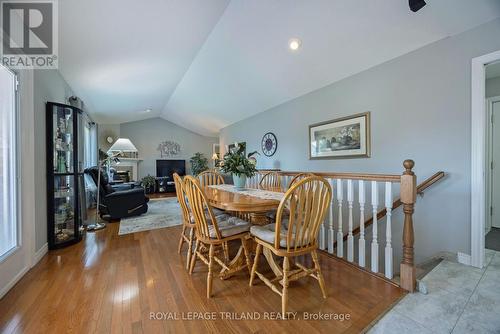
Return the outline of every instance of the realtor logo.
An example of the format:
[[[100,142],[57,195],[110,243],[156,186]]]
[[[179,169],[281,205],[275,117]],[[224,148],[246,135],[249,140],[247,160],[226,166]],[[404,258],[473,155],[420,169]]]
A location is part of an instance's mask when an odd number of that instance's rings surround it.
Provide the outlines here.
[[[34,0],[30,1],[16,0],[0,0],[1,8],[2,47],[1,52],[2,64],[11,68],[24,69],[42,68],[46,69],[57,68],[57,43],[58,39],[57,32],[57,0],[52,0],[38,1]]]

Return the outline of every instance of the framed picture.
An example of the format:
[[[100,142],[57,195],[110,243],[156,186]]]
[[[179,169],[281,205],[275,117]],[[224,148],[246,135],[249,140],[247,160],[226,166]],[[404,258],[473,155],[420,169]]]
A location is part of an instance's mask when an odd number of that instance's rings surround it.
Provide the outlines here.
[[[341,158],[366,157],[370,157],[370,112],[368,112],[315,124],[309,126],[309,137],[310,159],[324,159]]]
[[[232,152],[232,153],[236,151],[236,143],[234,143],[229,145],[228,144],[227,152]],[[246,157],[246,142],[239,142],[237,143],[239,147],[243,146],[243,152]]]

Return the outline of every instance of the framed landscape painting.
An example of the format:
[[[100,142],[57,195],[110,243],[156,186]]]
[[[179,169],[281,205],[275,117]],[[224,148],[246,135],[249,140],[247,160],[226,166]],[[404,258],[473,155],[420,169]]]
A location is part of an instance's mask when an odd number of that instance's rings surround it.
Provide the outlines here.
[[[310,159],[324,159],[341,158],[366,157],[370,157],[370,113],[368,112],[315,124],[309,126],[309,137]]]

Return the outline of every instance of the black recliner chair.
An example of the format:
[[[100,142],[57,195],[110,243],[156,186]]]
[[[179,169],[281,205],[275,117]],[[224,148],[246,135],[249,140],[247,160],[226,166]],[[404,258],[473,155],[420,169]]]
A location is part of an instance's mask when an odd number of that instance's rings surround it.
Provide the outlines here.
[[[102,218],[107,220],[116,219],[139,215],[147,212],[149,198],[145,194],[143,187],[132,184],[124,184],[113,186],[109,184],[108,176],[101,171],[100,185],[97,185],[98,181],[98,167],[96,166],[85,169],[85,173],[91,176],[98,189],[100,192],[100,198],[99,213]]]

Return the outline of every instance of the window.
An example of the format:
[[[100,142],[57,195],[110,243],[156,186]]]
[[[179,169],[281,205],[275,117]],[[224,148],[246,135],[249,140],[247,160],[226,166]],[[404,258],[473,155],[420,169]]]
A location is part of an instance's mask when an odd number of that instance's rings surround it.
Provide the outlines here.
[[[17,164],[16,151],[16,137],[17,133],[16,129],[16,78],[14,73],[0,65],[0,258],[18,246],[17,190],[16,173]]]

